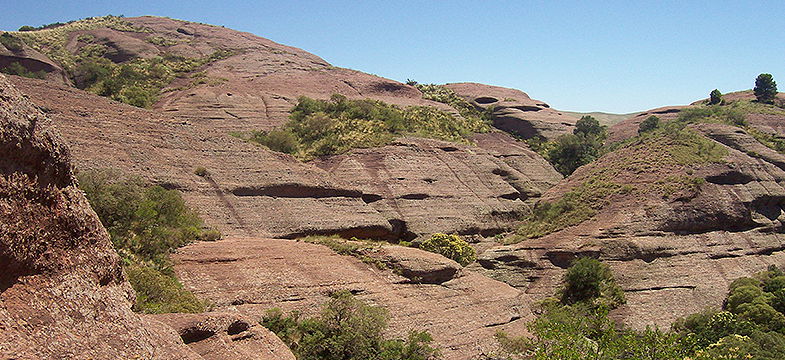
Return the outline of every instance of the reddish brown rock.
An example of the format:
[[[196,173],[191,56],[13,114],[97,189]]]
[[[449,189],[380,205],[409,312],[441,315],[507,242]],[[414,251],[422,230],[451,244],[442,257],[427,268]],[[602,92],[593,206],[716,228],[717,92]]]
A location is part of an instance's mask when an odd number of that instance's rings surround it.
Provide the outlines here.
[[[149,321],[130,311],[135,294],[123,275],[117,255],[111,245],[108,235],[81,192],[77,189],[71,166],[70,153],[52,127],[51,122],[36,109],[0,75],[0,220],[0,358],[31,359],[68,358],[86,359],[109,358],[197,359],[198,355],[190,351],[170,328],[154,321]]]
[[[460,264],[441,255],[409,247],[395,246],[384,246],[377,252],[369,255],[378,259],[398,273],[415,283],[440,284],[462,275],[462,268]]]
[[[330,180],[327,173],[311,165],[300,162],[289,156],[247,143],[226,133],[213,131],[151,111],[122,104],[75,89],[38,80],[13,77],[13,82],[39,106],[46,109],[54,120],[58,130],[71,145],[77,169],[115,168],[182,192],[189,205],[198,210],[207,223],[227,234],[249,234],[282,237],[292,237],[308,233],[336,233],[351,236],[386,238],[392,236],[390,223],[373,208],[366,204],[359,189],[341,186]],[[200,166],[207,169],[208,175],[202,178],[193,173]]]
[[[686,106],[669,106],[650,110],[641,113],[628,119],[621,121],[608,129],[608,137],[607,141],[611,143],[621,141],[637,136],[640,125],[645,119],[651,116],[656,116],[662,121],[668,121],[678,118],[680,111],[688,107]]]
[[[20,39],[23,48],[16,50],[8,49],[0,43],[0,68],[4,68],[14,63],[18,63],[30,72],[38,72],[43,71],[47,80],[67,84],[71,83],[70,82],[61,66],[36,50],[31,48]]]
[[[562,113],[553,109],[547,104],[541,101],[531,99],[527,94],[519,90],[474,83],[452,83],[445,86],[454,91],[474,105],[481,108],[492,108],[493,125],[497,128],[525,138],[540,137],[551,139],[566,133],[571,133],[577,120],[574,116]]]
[[[528,297],[519,290],[471,271],[463,271],[463,276],[438,284],[416,284],[390,270],[380,270],[353,257],[339,255],[324,246],[295,241],[252,238],[235,238],[209,243],[196,243],[180,249],[174,257],[176,262],[175,271],[186,287],[213,303],[220,310],[235,311],[256,319],[262,318],[268,309],[276,307],[285,311],[298,310],[309,316],[316,314],[332,292],[347,289],[369,303],[385,307],[391,316],[388,336],[403,337],[411,330],[427,330],[433,335],[436,345],[441,348],[445,359],[471,359],[492,351],[497,345],[493,335],[499,330],[521,333],[525,331],[525,322],[531,319]],[[416,257],[430,256],[434,254],[423,254]]]
[[[227,360],[240,359],[263,360],[271,359],[294,360],[295,357],[284,343],[274,334],[259,324],[258,320],[251,319],[236,313],[211,312],[199,314],[171,314],[149,315],[148,317],[166,324],[175,329],[185,343],[195,352],[206,360]]]
[[[406,239],[437,232],[490,235],[511,229],[517,219],[529,212],[529,206],[548,188],[556,183],[561,177],[553,168],[536,155],[504,134],[477,135],[480,146],[486,146],[490,150],[440,141],[414,138],[403,138],[390,145],[379,148],[354,150],[347,154],[316,160],[315,164],[329,173],[337,180],[356,188],[369,195],[367,202],[387,218]]]

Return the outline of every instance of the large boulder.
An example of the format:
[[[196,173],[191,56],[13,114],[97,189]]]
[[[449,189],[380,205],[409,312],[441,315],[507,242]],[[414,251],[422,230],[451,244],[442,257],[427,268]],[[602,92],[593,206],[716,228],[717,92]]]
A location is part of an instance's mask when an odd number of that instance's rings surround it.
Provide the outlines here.
[[[532,99],[525,93],[519,90],[475,83],[452,83],[445,86],[464,98],[476,107],[492,110],[493,125],[498,128],[524,138],[540,137],[552,140],[562,134],[571,133],[577,120],[574,116],[556,111],[544,102]]]

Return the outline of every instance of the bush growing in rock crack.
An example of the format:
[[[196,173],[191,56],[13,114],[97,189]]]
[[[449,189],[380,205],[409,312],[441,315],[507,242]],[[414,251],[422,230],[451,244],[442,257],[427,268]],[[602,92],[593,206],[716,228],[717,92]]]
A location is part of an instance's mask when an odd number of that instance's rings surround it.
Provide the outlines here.
[[[428,239],[422,242],[419,247],[424,250],[440,254],[455,261],[464,266],[468,265],[476,260],[476,252],[472,246],[455,234],[450,235],[439,233],[435,233]]]

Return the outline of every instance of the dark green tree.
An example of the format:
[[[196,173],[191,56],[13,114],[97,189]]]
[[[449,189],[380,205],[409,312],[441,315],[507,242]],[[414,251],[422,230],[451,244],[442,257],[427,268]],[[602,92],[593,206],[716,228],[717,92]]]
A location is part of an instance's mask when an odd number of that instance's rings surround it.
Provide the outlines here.
[[[659,125],[660,119],[656,116],[652,115],[648,117],[640,124],[638,132],[639,135],[644,133],[655,129],[659,127]]]
[[[710,94],[709,104],[712,105],[718,105],[722,103],[722,94],[718,89],[714,89]]]
[[[605,127],[600,125],[598,120],[589,115],[581,117],[576,123],[575,129],[573,130],[573,134],[578,135],[582,134],[587,135],[599,136],[605,132]]]
[[[776,83],[773,79],[772,74],[762,73],[756,79],[755,84],[754,93],[758,101],[764,103],[772,103],[777,94],[777,90]]]

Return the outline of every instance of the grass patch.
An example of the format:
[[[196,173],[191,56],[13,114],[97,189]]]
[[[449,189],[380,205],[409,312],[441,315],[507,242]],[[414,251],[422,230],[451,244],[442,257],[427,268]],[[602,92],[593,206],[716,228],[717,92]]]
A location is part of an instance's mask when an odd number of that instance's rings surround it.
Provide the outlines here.
[[[78,177],[80,186],[94,210],[109,233],[114,247],[123,260],[123,266],[138,297],[134,307],[136,311],[152,313],[167,312],[202,312],[206,305],[182,287],[175,277],[169,254],[180,247],[197,240],[215,241],[221,234],[214,230],[205,230],[200,217],[186,206],[179,192],[147,184],[139,178],[125,176],[114,170],[79,171]]]
[[[161,46],[166,47],[173,46],[178,44],[178,42],[173,40],[167,39],[163,37],[159,36],[150,36],[145,39],[147,42],[157,46]]]
[[[23,42],[17,37],[7,32],[0,35],[0,43],[7,49],[15,53],[23,50]]]
[[[624,185],[609,181],[610,177],[601,175],[595,175],[564,195],[559,200],[552,202],[540,202],[534,208],[531,215],[524,219],[524,224],[517,229],[514,236],[505,239],[505,244],[516,243],[522,240],[540,237],[583,222],[593,217],[601,209],[609,203],[608,198],[615,194],[624,194],[632,192],[634,188],[630,185]]]
[[[313,235],[298,239],[299,241],[326,246],[338,254],[343,255],[352,256],[357,258],[364,263],[371,265],[381,270],[387,270],[388,266],[381,261],[368,255],[368,252],[376,251],[381,247],[381,243],[368,240],[364,240],[353,238],[348,240],[335,236],[325,236]]]
[[[283,128],[267,132],[259,131],[238,135],[243,139],[266,146],[272,150],[291,154],[302,160],[309,160],[319,156],[343,153],[355,148],[365,148],[382,146],[390,143],[398,136],[409,135],[470,144],[469,136],[475,132],[489,132],[490,128],[483,120],[457,117],[432,107],[422,106],[411,106],[403,109],[377,100],[350,100],[341,95],[334,94],[329,101],[301,97],[296,105],[291,111],[290,120]]]

